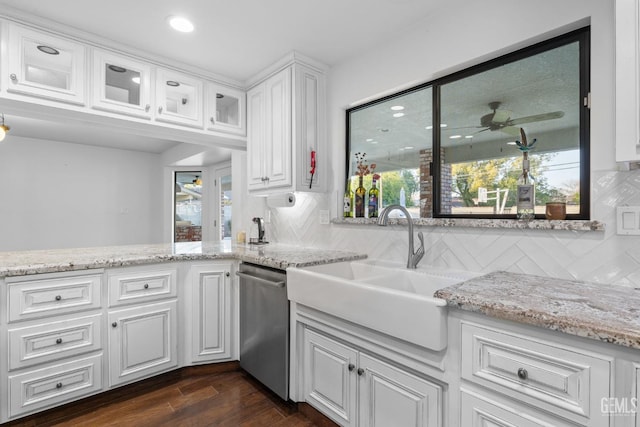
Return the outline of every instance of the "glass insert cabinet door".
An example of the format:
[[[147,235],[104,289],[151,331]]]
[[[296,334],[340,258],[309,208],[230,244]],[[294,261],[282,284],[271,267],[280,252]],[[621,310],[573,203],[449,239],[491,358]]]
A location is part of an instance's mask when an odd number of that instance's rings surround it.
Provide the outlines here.
[[[151,86],[151,71],[149,66],[145,64],[126,57],[116,55],[103,51],[95,50],[94,55],[94,73],[93,108],[146,118],[151,118],[150,90]]]
[[[207,84],[207,128],[211,130],[217,130],[244,135],[246,132],[246,108],[245,103],[246,96],[245,92],[235,89],[211,83]]]
[[[85,47],[81,45],[68,40],[22,27],[15,24],[9,24],[8,58],[9,68],[8,72],[9,82],[7,91],[21,93],[82,105],[85,103],[84,79],[85,73]]]
[[[179,73],[161,69],[157,71],[156,82],[156,98],[157,108],[154,117],[158,120],[196,127],[203,127],[203,81]]]

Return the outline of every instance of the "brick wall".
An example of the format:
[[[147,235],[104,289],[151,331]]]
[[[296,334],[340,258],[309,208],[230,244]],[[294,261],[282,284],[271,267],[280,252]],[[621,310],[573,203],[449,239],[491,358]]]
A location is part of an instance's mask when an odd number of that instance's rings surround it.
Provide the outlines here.
[[[433,153],[432,149],[424,149],[420,151],[420,218],[429,218],[433,216],[433,181],[431,167],[433,159]],[[450,164],[444,164],[444,149],[441,149],[440,161],[441,181],[441,213],[447,214],[451,214],[451,206],[452,200],[451,193],[452,177]]]
[[[202,233],[201,226],[175,226],[175,242],[179,242],[202,241]]]

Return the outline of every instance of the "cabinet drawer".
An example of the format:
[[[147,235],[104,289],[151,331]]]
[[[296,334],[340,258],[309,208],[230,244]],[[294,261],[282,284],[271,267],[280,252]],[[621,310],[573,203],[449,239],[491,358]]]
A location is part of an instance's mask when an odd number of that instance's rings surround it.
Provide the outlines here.
[[[463,322],[462,327],[462,378],[487,387],[578,422],[590,425],[600,425],[587,422],[592,416],[594,420],[601,419],[599,407],[601,398],[609,395],[610,360],[602,356],[545,341],[521,337],[508,332]]]
[[[87,275],[24,281],[8,283],[8,310],[9,322],[62,314],[100,308],[101,304],[100,296],[101,274]]]
[[[109,295],[109,302],[110,306],[116,306],[131,303],[137,303],[172,297],[176,297],[176,277],[177,273],[175,269],[151,270],[140,270],[114,271],[108,273]]]
[[[545,414],[528,413],[519,408],[511,407],[502,403],[488,400],[472,392],[461,390],[461,426],[468,427],[485,427],[489,426],[494,427],[547,427],[551,426],[558,427],[575,427],[575,424],[565,422]],[[529,408],[529,412],[534,411]]]
[[[10,329],[8,333],[9,353],[9,369],[13,370],[66,357],[74,356],[96,350],[101,349],[101,314],[87,317],[36,325],[23,328]]]
[[[70,362],[17,375],[9,376],[9,417],[15,417],[19,415],[51,407],[89,395],[101,390],[102,386],[102,354],[86,358],[74,360]]]

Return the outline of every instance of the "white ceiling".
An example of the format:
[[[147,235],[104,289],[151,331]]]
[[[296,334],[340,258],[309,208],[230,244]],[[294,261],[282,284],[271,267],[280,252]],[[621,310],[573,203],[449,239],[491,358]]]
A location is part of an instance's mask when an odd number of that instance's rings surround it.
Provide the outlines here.
[[[447,0],[181,0],[0,0],[0,12],[33,16],[77,29],[114,42],[164,58],[178,66],[185,65],[189,68],[196,68],[242,83],[293,50],[330,66],[340,63],[394,37],[416,25]],[[176,145],[177,141],[124,133],[117,129],[98,129],[79,123],[58,123],[6,114],[6,121],[12,128],[13,135],[130,149],[158,153]],[[167,25],[166,18],[171,15],[180,15],[190,18],[195,24],[195,31],[189,34],[177,33]],[[216,149],[204,157],[223,161],[230,158],[230,150]]]
[[[0,4],[85,31],[139,49],[240,81],[246,80],[293,50],[332,66],[385,41],[417,23],[446,0],[178,0],[0,0]],[[182,15],[194,21],[196,30],[189,34],[178,33],[167,27],[166,18],[171,15]]]

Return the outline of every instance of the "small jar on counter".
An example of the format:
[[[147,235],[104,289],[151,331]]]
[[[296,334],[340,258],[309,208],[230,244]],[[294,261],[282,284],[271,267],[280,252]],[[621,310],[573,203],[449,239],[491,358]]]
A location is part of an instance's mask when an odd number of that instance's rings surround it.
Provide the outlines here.
[[[554,201],[554,202],[546,202],[545,218],[548,220],[562,220],[566,219],[566,202],[559,202]]]

